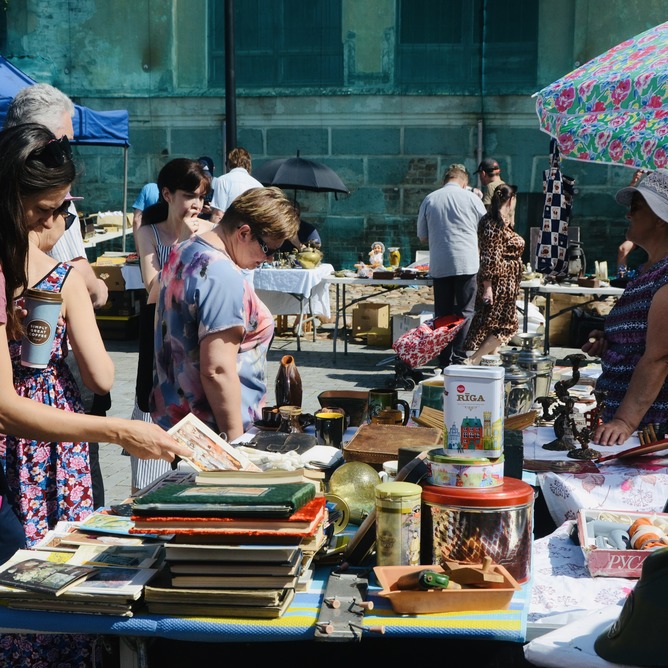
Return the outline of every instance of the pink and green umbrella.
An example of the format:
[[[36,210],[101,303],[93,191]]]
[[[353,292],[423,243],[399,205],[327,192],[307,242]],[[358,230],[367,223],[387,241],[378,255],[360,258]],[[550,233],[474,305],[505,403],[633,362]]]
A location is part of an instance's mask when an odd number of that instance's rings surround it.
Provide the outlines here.
[[[622,165],[638,169],[654,170],[668,167],[668,21],[623,42],[578,68],[535,94],[537,102],[536,108],[542,130],[557,139],[562,157],[584,161]]]

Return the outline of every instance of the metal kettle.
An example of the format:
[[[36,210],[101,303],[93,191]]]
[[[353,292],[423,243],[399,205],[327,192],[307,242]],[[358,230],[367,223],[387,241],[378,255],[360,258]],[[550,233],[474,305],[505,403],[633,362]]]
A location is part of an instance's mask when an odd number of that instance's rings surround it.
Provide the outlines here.
[[[534,402],[537,397],[548,396],[550,392],[553,369],[556,358],[548,355],[544,355],[537,347],[542,339],[542,335],[537,333],[530,333],[526,332],[518,335],[522,343],[522,347],[518,356],[516,363],[519,367],[528,371],[536,374],[534,381]]]
[[[567,275],[572,278],[576,279],[579,277],[586,276],[586,257],[581,242],[577,242],[573,241],[568,247],[566,253]]]
[[[536,373],[522,368],[517,363],[520,353],[519,349],[514,348],[510,350],[501,350],[502,363],[505,368],[504,386],[505,404],[504,416],[506,417],[525,413],[531,410],[534,399],[534,393]]]

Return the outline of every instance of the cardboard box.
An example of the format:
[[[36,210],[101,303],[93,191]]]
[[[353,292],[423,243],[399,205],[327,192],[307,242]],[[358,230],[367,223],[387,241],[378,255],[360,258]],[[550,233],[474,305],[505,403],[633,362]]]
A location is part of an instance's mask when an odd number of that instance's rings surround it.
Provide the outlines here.
[[[663,531],[668,533],[668,514],[649,512],[644,513],[640,512],[579,509],[577,518],[578,536],[588,570],[593,577],[604,576],[627,578],[640,578],[643,563],[652,550],[621,549],[613,547],[609,542],[611,533],[607,530],[617,524],[622,532],[628,532],[629,527],[639,518],[646,518]],[[596,527],[590,523],[597,520],[600,524]],[[597,547],[597,538],[600,543]]]
[[[140,300],[136,291],[109,291],[108,295],[108,299],[105,305],[96,310],[96,315],[103,316],[129,316],[139,314],[140,308]]]
[[[390,330],[390,305],[371,302],[366,302],[355,307],[352,312],[352,332],[353,336],[358,336],[363,333],[366,333],[374,329],[387,330],[389,336]]]
[[[96,320],[101,335],[103,339],[116,340],[129,340],[138,338],[139,332],[139,315],[133,315],[131,316],[96,316]]]
[[[392,316],[392,344],[401,336],[407,332],[417,327],[427,320],[433,319],[434,315],[433,312],[424,312],[416,315],[406,314]]]
[[[109,265],[105,264],[100,266],[96,263],[91,265],[97,277],[102,279],[107,286],[109,292],[125,290],[125,281],[123,277],[120,264]]]

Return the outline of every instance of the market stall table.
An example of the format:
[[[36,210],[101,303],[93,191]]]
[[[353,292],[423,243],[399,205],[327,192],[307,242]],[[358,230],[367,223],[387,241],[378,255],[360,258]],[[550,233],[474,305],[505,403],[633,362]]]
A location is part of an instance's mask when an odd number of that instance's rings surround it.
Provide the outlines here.
[[[286,315],[299,314],[299,319],[296,332],[297,340],[297,349],[301,350],[300,344],[304,322],[312,321],[313,328],[313,340],[316,335],[315,316],[320,315],[330,318],[330,310],[329,287],[326,280],[334,271],[334,266],[324,263],[313,269],[296,268],[292,269],[263,266],[253,271],[253,282],[256,293],[269,309],[272,315]],[[304,318],[306,304],[307,317]]]
[[[554,314],[551,313],[551,298],[553,294],[577,296],[592,296],[591,302],[596,301],[605,296],[618,296],[623,293],[623,289],[618,287],[606,286],[588,288],[575,285],[559,284],[543,284],[536,279],[521,282],[520,287],[524,293],[523,333],[528,331],[528,305],[532,293],[545,296],[545,321],[544,354],[548,355],[550,348],[550,321],[562,314],[572,310],[581,304],[570,306]]]
[[[348,353],[347,314],[347,309],[355,304],[406,286],[432,286],[433,282],[431,278],[387,279],[381,279],[350,277],[330,277],[324,280],[328,283],[336,286],[335,327],[333,337],[333,356],[336,363],[337,349],[337,344],[339,333],[339,313],[342,317],[343,323],[344,354]],[[379,288],[375,292],[347,301],[346,290],[347,285],[364,286],[373,286]]]
[[[525,473],[524,480],[540,488],[551,516],[557,527],[567,520],[574,520],[580,508],[599,510],[625,510],[639,512],[662,512],[668,499],[668,450],[636,457],[615,459],[599,464],[589,472],[570,472],[556,467],[551,471],[534,472],[535,482],[531,478],[532,474]],[[539,461],[548,468],[549,463],[577,466],[578,460],[567,457],[566,452],[557,452],[544,449],[542,445],[555,439],[554,430],[550,427],[531,427],[523,431],[525,467],[528,461]],[[634,435],[624,445],[609,446],[589,445],[605,455],[614,454],[638,445],[640,441]]]

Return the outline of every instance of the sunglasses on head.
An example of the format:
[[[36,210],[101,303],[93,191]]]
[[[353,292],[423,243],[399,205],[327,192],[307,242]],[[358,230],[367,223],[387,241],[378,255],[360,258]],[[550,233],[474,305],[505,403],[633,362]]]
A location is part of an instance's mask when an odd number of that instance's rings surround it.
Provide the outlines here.
[[[77,218],[76,214],[69,212],[70,200],[65,200],[61,205],[54,213],[54,217],[58,216],[62,216],[65,222],[65,230],[69,229]]]
[[[48,167],[58,167],[63,165],[68,161],[72,161],[72,152],[70,143],[68,137],[64,135],[59,139],[55,139],[51,140],[41,149],[33,153],[33,157],[41,162]]]
[[[279,252],[280,248],[281,247],[273,248],[268,247],[266,243],[258,235],[254,235],[254,238],[258,243],[262,251],[267,258]]]

